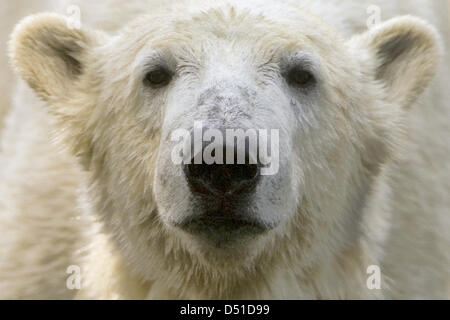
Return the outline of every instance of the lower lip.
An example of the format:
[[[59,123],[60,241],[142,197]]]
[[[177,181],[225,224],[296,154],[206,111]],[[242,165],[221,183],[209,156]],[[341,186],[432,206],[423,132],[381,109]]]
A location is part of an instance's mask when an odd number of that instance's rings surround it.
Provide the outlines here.
[[[226,247],[239,241],[253,237],[263,233],[269,230],[258,223],[254,223],[239,219],[235,219],[219,217],[212,217],[204,216],[189,221],[178,226],[190,234],[203,239],[207,242],[212,244],[216,247]]]

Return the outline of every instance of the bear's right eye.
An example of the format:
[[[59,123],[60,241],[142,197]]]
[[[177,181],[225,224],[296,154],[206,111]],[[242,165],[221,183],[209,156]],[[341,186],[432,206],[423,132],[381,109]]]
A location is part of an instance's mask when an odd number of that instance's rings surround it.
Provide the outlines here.
[[[144,82],[147,86],[154,88],[160,88],[165,86],[169,84],[172,78],[172,73],[168,70],[164,68],[161,68],[154,70],[147,73],[145,77]]]

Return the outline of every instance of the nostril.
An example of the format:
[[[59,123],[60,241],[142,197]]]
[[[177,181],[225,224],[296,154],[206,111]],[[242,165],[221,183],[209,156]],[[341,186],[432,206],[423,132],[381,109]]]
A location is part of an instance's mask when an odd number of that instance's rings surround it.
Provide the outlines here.
[[[185,166],[185,173],[191,178],[198,178],[201,174],[201,166],[203,165],[197,165],[192,163]]]
[[[238,165],[239,167],[239,176],[240,176],[242,180],[251,180],[255,179],[258,175],[259,173],[259,169],[258,165],[246,164],[244,165]]]
[[[216,165],[216,167],[207,167],[204,169],[208,171],[210,170],[214,171],[213,176],[213,180],[211,180],[215,188],[223,192],[233,192],[242,191],[247,188],[251,186],[253,181],[257,178],[259,174],[259,170],[258,165],[248,164],[233,164],[229,165],[225,164],[226,165]]]
[[[235,194],[250,191],[254,186],[258,177],[259,177],[260,169],[257,164],[194,164],[192,163],[184,166],[184,170],[188,181],[192,189],[196,192],[204,194],[213,194],[219,192],[223,194]]]

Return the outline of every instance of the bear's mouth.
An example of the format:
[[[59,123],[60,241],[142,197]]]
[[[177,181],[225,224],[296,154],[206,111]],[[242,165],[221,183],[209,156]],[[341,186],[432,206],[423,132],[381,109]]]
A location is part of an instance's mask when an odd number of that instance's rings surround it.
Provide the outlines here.
[[[179,227],[186,232],[205,241],[211,245],[218,248],[225,248],[235,245],[239,241],[248,240],[268,231],[271,227],[255,219],[245,218],[232,213],[219,211],[214,211],[190,218],[177,225]]]

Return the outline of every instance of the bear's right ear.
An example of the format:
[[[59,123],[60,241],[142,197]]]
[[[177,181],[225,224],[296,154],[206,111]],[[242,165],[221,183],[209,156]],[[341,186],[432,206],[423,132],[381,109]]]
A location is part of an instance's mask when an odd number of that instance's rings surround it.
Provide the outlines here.
[[[50,103],[67,95],[74,83],[81,76],[85,70],[86,59],[90,48],[100,40],[100,34],[87,30],[73,29],[68,18],[57,14],[45,13],[28,17],[19,23],[12,34],[10,45],[10,55],[13,65],[20,75],[37,94],[41,98]]]

